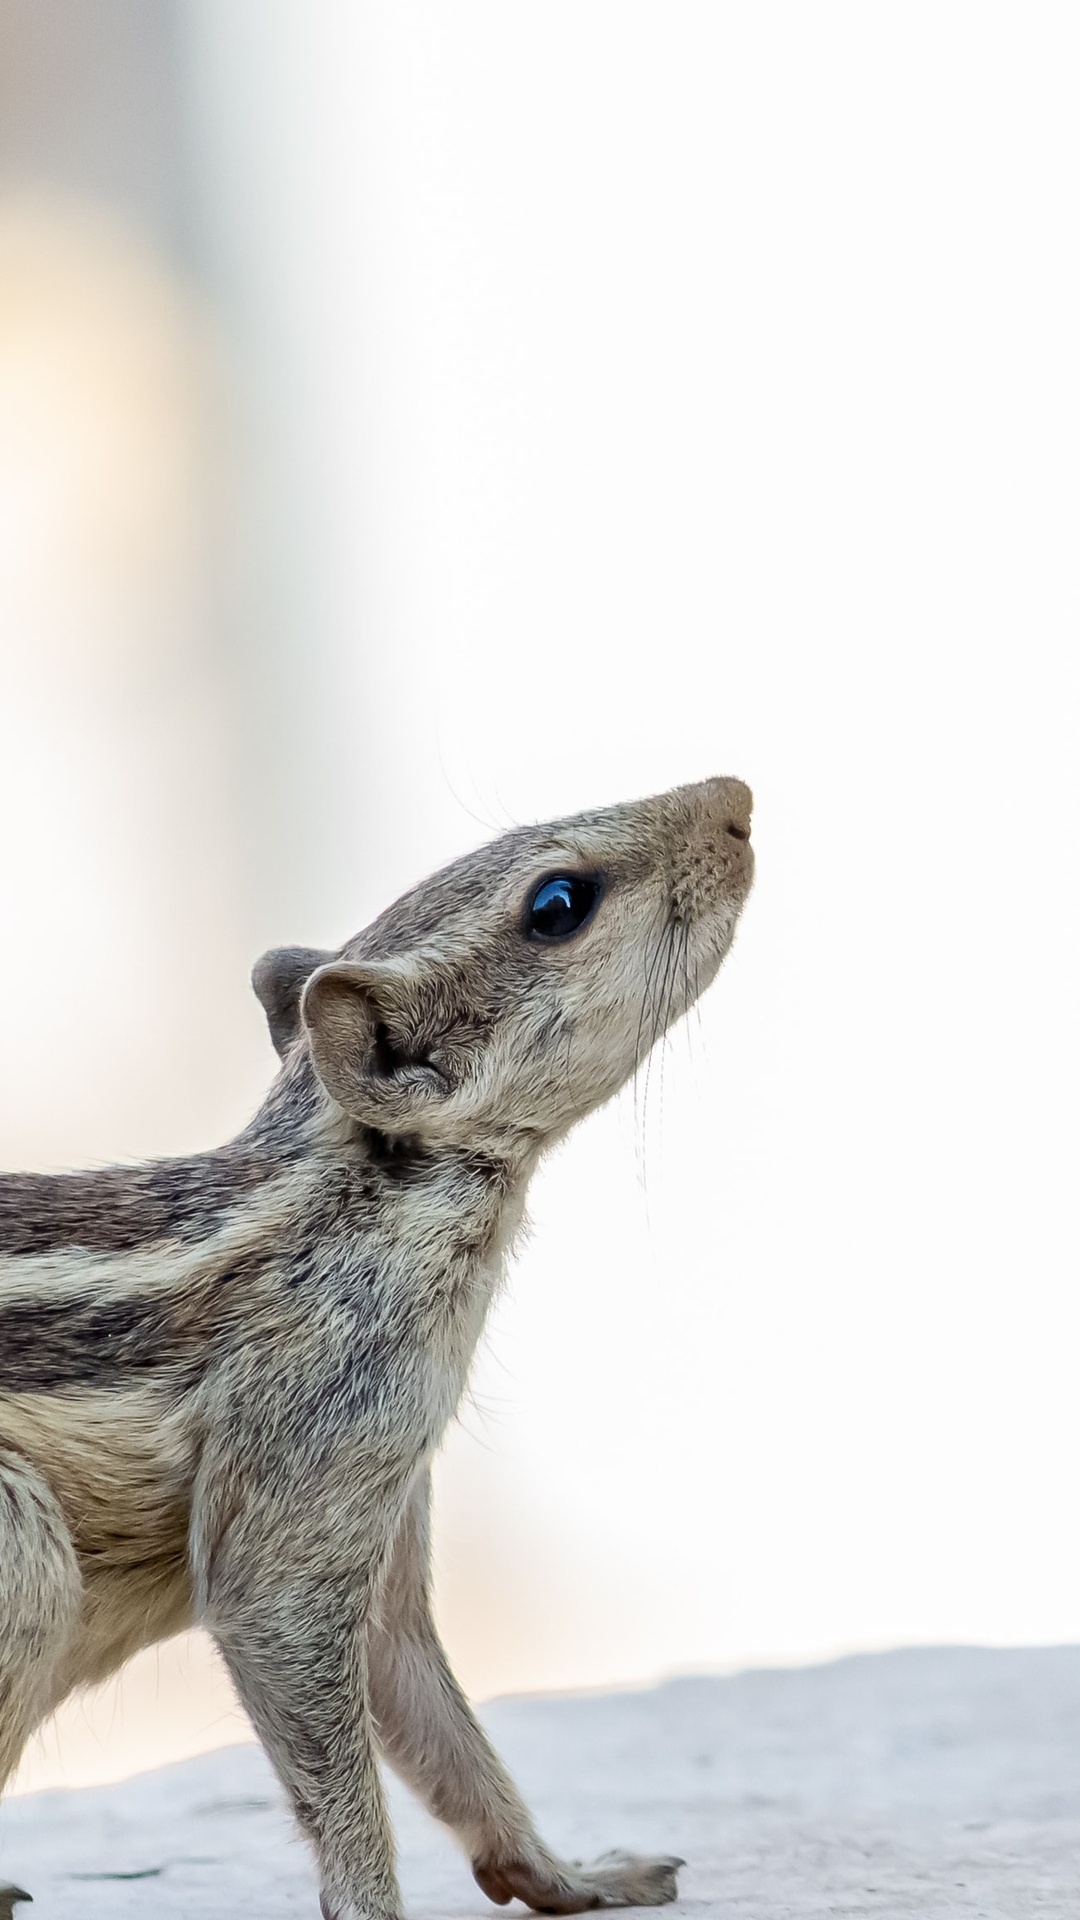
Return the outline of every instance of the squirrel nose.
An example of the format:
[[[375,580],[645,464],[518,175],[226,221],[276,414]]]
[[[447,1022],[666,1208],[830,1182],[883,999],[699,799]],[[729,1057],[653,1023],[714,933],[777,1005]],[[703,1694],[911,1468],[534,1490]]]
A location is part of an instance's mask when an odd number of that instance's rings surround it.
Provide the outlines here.
[[[736,778],[717,777],[703,783],[710,812],[722,820],[724,830],[731,838],[747,842],[750,838],[753,797],[748,785]]]

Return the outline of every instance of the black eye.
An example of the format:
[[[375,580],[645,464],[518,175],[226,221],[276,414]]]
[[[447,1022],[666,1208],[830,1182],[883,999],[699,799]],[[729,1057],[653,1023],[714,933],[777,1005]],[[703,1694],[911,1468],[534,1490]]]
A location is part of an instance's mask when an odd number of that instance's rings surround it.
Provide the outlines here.
[[[594,877],[579,875],[557,875],[542,882],[532,895],[526,910],[526,930],[529,937],[541,941],[558,941],[570,937],[583,926],[598,902],[602,889],[600,880]]]

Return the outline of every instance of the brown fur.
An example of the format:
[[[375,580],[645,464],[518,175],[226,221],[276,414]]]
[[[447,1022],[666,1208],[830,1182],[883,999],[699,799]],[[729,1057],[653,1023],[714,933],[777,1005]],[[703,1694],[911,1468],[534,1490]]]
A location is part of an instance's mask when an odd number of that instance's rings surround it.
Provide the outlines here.
[[[220,1153],[147,1168],[60,1177],[3,1176],[0,1189],[0,1783],[11,1772],[30,1733],[71,1689],[105,1677],[136,1649],[198,1620],[212,1632],[317,1854],[327,1920],[383,1920],[400,1909],[375,1757],[380,1749],[463,1842],[480,1885],[498,1902],[517,1896],[543,1912],[672,1900],[678,1861],[609,1854],[586,1869],[552,1857],[454,1681],[431,1619],[428,1565],[428,1465],[457,1403],[541,1153],[582,1115],[613,1094],[717,971],[750,885],[749,794],[737,781],[717,781],[505,837],[417,887],[335,956],[301,948],[263,957],[254,979],[284,1066],[252,1126]],[[530,937],[527,908],[538,883],[556,873],[591,875],[603,885],[598,907],[578,932],[553,944]]]

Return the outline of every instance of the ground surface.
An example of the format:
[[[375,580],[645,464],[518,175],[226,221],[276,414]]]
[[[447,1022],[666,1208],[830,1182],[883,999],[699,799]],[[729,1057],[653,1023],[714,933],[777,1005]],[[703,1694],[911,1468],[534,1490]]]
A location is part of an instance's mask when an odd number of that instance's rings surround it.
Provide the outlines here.
[[[582,1858],[614,1845],[686,1854],[677,1913],[707,1920],[801,1920],[806,1916],[985,1916],[1010,1920],[1076,1920],[1080,1913],[1080,1648],[1026,1651],[919,1651],[849,1659],[826,1667],[674,1682],[648,1693],[496,1703],[485,1715],[554,1845]],[[109,1788],[38,1795],[8,1803],[0,1827],[0,1876],[28,1887],[37,1904],[15,1909],[19,1920],[238,1920],[318,1919],[315,1885],[306,1850],[294,1837],[260,1750],[240,1745]],[[451,1843],[396,1789],[394,1803],[406,1904],[413,1920],[493,1914]]]

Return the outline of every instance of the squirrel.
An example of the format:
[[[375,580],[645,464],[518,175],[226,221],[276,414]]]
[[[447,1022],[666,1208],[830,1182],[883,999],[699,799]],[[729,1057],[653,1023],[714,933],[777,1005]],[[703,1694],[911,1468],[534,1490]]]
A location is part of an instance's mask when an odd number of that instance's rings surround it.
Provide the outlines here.
[[[139,1648],[197,1623],[209,1630],[317,1858],[323,1920],[395,1920],[401,1909],[376,1757],[381,1754],[461,1842],[480,1888],[497,1904],[517,1897],[540,1913],[661,1904],[675,1899],[678,1858],[611,1853],[582,1866],[550,1852],[455,1680],[433,1622],[429,1593],[429,1464],[462,1395],[473,1353],[523,1219],[526,1186],[544,1151],[630,1079],[654,1043],[713,980],[751,886],[750,791],[737,779],[713,779],[646,799],[508,833],[421,882],[336,953],[294,948],[265,954],[252,975],[281,1064],[264,1105],[234,1141],[202,1155],[104,1171],[0,1175],[0,1786],[11,1774],[30,1735],[72,1690],[102,1681]]]

